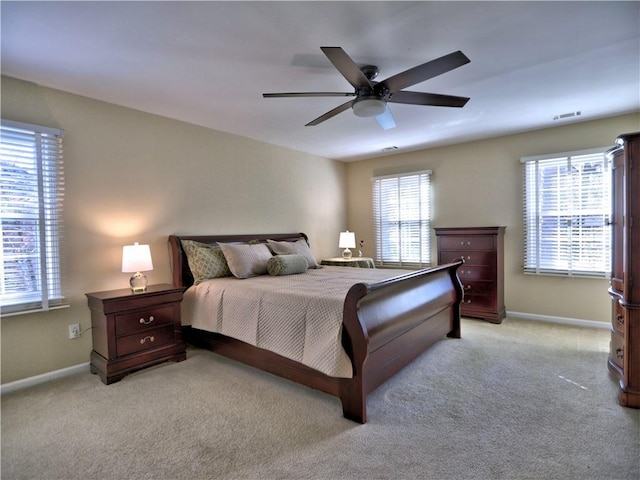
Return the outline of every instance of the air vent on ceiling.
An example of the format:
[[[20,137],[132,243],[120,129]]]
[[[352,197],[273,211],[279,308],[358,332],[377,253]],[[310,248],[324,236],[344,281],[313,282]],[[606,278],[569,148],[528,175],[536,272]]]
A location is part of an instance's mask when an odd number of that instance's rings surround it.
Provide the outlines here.
[[[581,111],[576,111],[574,112],[570,112],[557,115],[554,116],[553,119],[555,121],[561,120],[573,117],[579,116],[581,115]]]
[[[396,150],[399,148],[396,146],[387,146],[389,147],[385,147],[381,150],[384,152],[387,152]]]

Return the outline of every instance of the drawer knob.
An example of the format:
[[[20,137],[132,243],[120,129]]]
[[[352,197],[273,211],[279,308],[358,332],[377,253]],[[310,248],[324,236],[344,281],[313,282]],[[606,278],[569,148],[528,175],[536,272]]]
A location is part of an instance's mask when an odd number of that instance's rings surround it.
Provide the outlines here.
[[[461,241],[460,244],[462,246],[469,246],[471,245],[471,241]]]
[[[620,325],[624,325],[624,316],[622,315],[617,315],[617,323]]]
[[[150,316],[148,320],[148,321],[143,318],[140,318],[139,321],[140,324],[144,324],[147,325],[153,322],[154,320],[154,316]]]
[[[623,348],[617,348],[616,351],[616,355],[618,359],[623,359],[624,355],[624,351]]]
[[[463,302],[464,303],[470,304],[471,303],[471,299],[468,299]]]
[[[465,285],[464,288],[464,290],[469,290],[473,287],[470,285]]]
[[[469,261],[471,260],[471,256],[467,256],[466,258],[468,262]]]
[[[155,339],[154,340],[154,336],[146,336],[140,340],[140,344],[143,345],[145,344],[148,339],[151,343],[153,343]]]

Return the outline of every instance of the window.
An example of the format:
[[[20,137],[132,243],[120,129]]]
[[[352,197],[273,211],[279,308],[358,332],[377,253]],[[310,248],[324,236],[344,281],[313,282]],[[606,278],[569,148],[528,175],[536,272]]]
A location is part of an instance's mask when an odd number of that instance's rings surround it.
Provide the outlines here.
[[[62,231],[62,204],[64,189],[64,181],[62,161],[62,131],[39,126],[3,121],[0,127],[0,226],[2,236],[2,254],[0,258],[2,273],[0,280],[0,307],[3,315],[45,310],[62,306],[64,302],[61,277],[60,238]]]
[[[421,266],[430,264],[430,222],[431,218],[430,185],[430,170],[399,175],[372,178],[373,186],[374,223],[376,246],[376,260],[380,265],[407,266]]]
[[[611,178],[610,165],[604,156],[605,148],[601,149],[520,159],[524,165],[524,177],[525,273],[606,277],[610,271],[611,230],[609,224],[611,212]]]

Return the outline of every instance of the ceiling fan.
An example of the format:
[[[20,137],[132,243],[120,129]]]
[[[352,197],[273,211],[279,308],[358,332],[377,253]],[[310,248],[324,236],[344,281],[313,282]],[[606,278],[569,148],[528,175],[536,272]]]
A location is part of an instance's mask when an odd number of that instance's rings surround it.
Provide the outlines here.
[[[447,72],[471,62],[460,50],[399,73],[380,82],[374,81],[380,69],[373,65],[358,66],[341,47],[321,47],[321,49],[336,68],[354,88],[355,92],[307,92],[285,93],[264,93],[263,98],[353,96],[355,98],[329,111],[304,126],[315,126],[350,108],[357,117],[375,117],[379,125],[385,130],[396,127],[395,121],[386,103],[391,103],[451,107],[463,107],[470,98],[402,90],[406,88]]]

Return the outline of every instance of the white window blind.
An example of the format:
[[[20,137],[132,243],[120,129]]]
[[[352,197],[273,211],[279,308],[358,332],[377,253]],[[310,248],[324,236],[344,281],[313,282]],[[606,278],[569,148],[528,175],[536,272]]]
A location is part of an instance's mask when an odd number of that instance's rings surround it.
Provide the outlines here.
[[[376,248],[375,261],[381,265],[404,266],[424,266],[430,264],[430,240],[431,204],[430,179],[431,171],[423,171],[397,175],[378,177],[374,177],[372,181],[374,221]]]
[[[524,196],[525,256],[524,273],[606,277],[610,272],[611,246],[611,228],[609,224],[611,213],[611,173],[609,164],[604,155],[606,148],[537,157],[527,157],[520,160],[524,165]]]
[[[12,314],[45,310],[62,306],[65,302],[62,287],[60,240],[62,232],[62,214],[64,187],[64,176],[62,160],[62,130],[2,120],[0,128],[0,212],[2,239],[2,253],[0,260],[2,275],[0,282],[0,308],[3,316]]]

